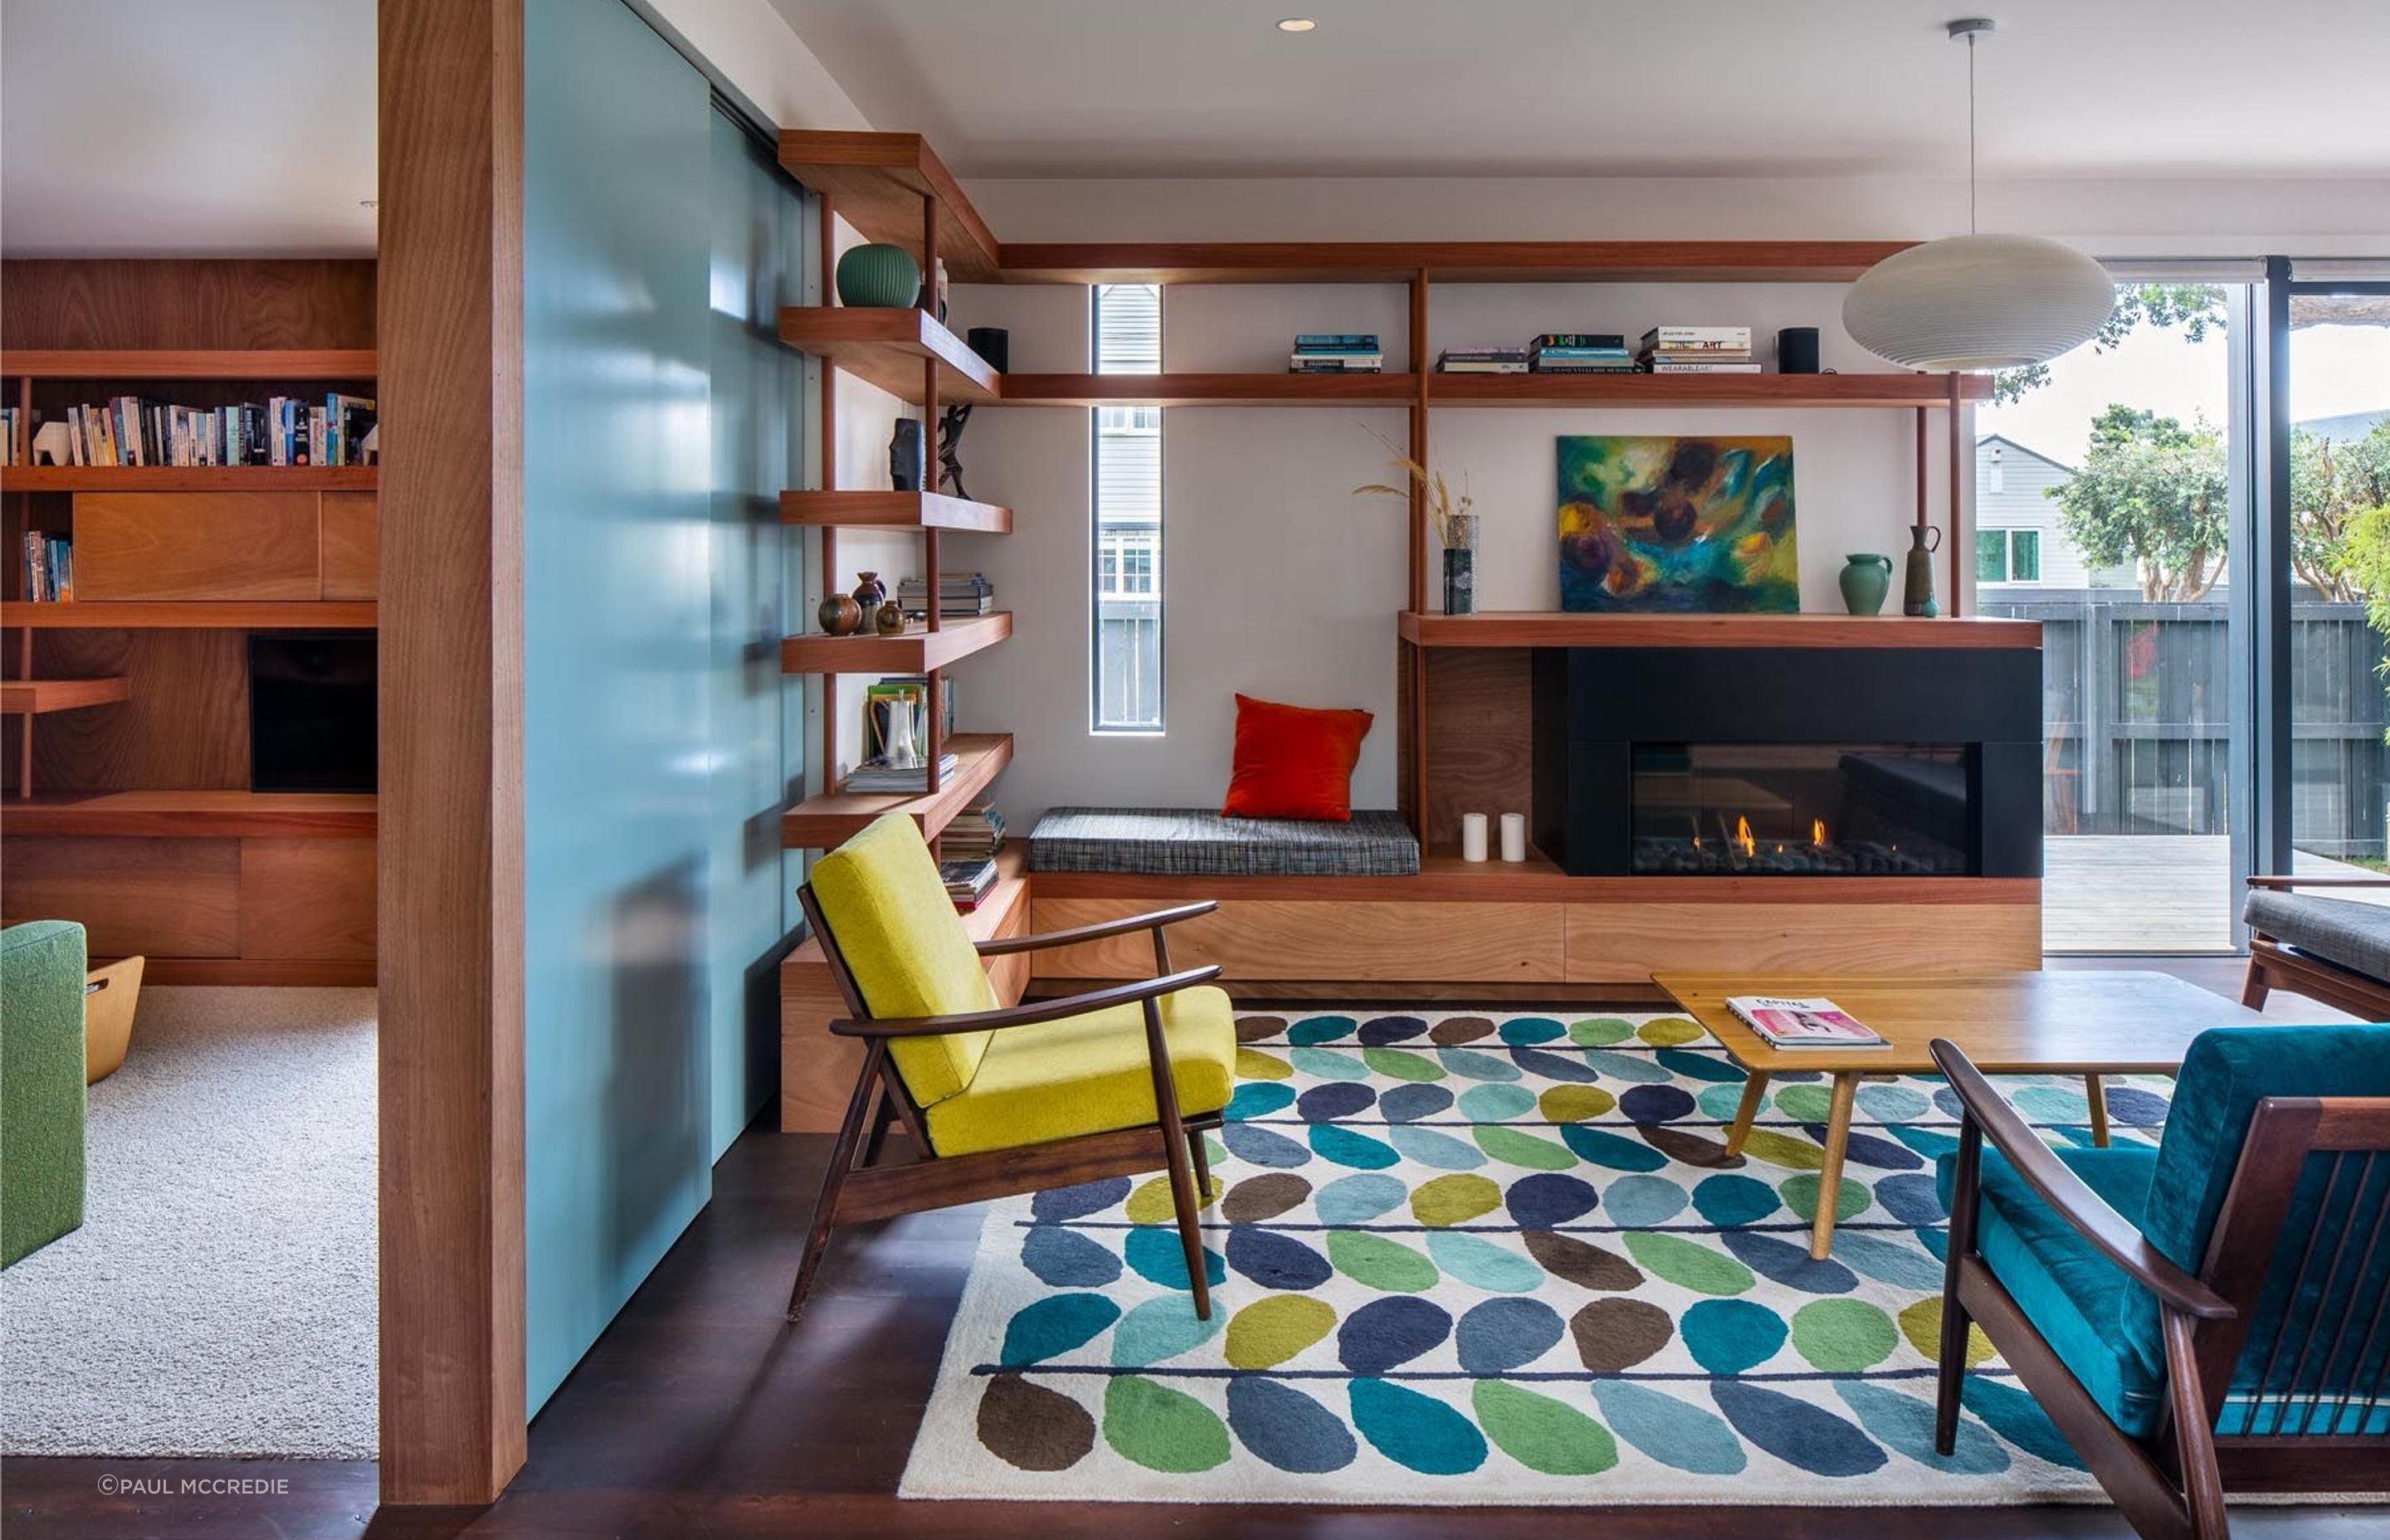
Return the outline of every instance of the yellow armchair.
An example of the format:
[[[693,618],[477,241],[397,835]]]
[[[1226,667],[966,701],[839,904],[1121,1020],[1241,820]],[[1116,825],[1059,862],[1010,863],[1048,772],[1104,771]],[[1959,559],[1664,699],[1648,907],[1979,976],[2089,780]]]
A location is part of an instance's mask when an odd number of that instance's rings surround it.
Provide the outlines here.
[[[790,1302],[789,1319],[797,1320],[835,1226],[1163,1168],[1168,1173],[1197,1317],[1209,1319],[1210,1303],[1198,1217],[1211,1187],[1202,1135],[1217,1126],[1233,1089],[1234,1019],[1215,966],[1173,972],[1163,929],[1214,909],[1208,902],[1064,931],[972,943],[954,909],[919,828],[907,816],[889,815],[819,860],[798,895],[851,1016],[830,1023],[832,1033],[864,1038],[867,1052],[828,1170]],[[1153,934],[1156,978],[1063,998],[998,1009],[983,958],[1140,930]],[[887,1131],[900,1124],[908,1137],[910,1160],[881,1161]]]

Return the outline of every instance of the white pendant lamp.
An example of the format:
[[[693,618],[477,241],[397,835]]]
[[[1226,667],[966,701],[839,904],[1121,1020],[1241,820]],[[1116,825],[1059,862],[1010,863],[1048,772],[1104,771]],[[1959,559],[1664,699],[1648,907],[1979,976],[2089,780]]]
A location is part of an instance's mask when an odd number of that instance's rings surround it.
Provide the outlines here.
[[[2093,338],[2116,304],[2114,280],[2096,260],[2062,243],[2047,237],[1975,234],[1974,44],[1995,29],[1992,20],[1977,18],[1947,22],[1949,37],[1969,45],[1970,233],[1904,250],[1873,266],[1847,291],[1843,309],[1844,327],[1858,344],[1897,364],[1935,371],[1997,370],[2048,361]]]

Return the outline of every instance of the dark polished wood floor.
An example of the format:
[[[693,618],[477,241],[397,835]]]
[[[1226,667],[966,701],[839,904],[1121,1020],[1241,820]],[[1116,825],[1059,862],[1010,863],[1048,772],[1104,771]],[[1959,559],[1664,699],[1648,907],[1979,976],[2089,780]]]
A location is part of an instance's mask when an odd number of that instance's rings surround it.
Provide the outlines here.
[[[780,1314],[829,1141],[756,1128],[716,1168],[714,1200],[533,1424],[528,1465],[498,1504],[482,1510],[376,1509],[371,1463],[19,1458],[0,1469],[8,1540],[491,1540],[880,1535],[931,1537],[1302,1537],[1305,1540],[1424,1540],[1464,1533],[1487,1540],[1599,1534],[1606,1540],[1848,1540],[1854,1519],[1848,1508],[1425,1509],[897,1502],[893,1493],[929,1392],[979,1230],[977,1209],[923,1215],[840,1236],[802,1328],[787,1330]],[[2129,1539],[2130,1531],[2106,1508],[1866,1510],[1870,1540]],[[2237,1508],[2233,1530],[2245,1540],[2356,1540],[2390,1532],[2384,1509]],[[2237,965],[2223,959],[2165,966],[2213,989],[2237,983]],[[229,1482],[284,1483],[282,1490],[227,1487]]]

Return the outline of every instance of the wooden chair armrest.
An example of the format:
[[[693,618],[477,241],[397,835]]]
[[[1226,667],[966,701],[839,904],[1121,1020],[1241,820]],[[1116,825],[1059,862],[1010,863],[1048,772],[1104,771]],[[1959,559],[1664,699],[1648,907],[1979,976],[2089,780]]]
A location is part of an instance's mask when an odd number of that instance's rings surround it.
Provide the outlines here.
[[[1083,994],[989,1011],[928,1018],[876,1020],[835,1020],[829,1026],[834,1034],[871,1038],[896,1039],[951,1034],[1035,1024],[1155,998],[1217,979],[1222,968],[1215,964]]]
[[[1155,912],[1056,931],[977,942],[977,951],[983,956],[994,956],[1073,944],[1141,930],[1154,930],[1214,912],[1217,902],[1207,900]]]
[[[2277,891],[2283,891],[2294,888],[2390,888],[2390,875],[2363,877],[2251,875],[2246,879],[2249,888]]]
[[[2170,1307],[2201,1320],[2229,1319],[2238,1312],[2203,1282],[2153,1249],[2139,1229],[2113,1209],[2055,1154],[1992,1086],[1955,1043],[1936,1038],[1930,1045],[1931,1053],[1972,1121],[2052,1210],[2088,1242]]]

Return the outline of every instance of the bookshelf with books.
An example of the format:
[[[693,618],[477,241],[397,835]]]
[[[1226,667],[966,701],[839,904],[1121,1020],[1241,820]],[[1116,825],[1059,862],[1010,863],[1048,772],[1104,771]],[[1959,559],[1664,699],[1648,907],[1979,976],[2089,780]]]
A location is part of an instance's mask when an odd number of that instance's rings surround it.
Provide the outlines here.
[[[11,876],[6,918],[70,918],[84,923],[94,956],[146,954],[153,982],[367,984],[373,980],[374,798],[370,790],[284,790],[255,774],[251,730],[252,633],[352,635],[375,629],[377,530],[372,262],[8,262],[10,347],[0,355],[0,495],[10,558],[0,607],[0,731],[6,735],[0,824]]]

